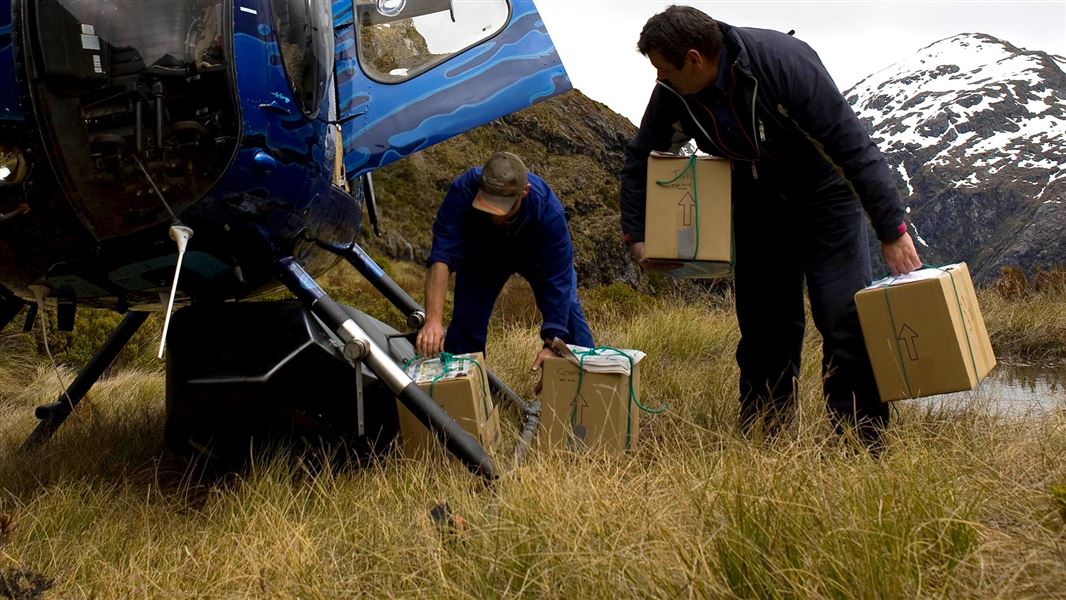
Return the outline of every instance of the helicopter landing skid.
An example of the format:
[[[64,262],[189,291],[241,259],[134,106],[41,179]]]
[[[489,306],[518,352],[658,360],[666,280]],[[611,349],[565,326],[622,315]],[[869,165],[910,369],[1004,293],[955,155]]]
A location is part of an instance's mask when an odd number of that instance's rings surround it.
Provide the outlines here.
[[[77,377],[55,402],[39,406],[35,410],[35,416],[41,421],[20,447],[22,451],[32,450],[41,446],[49,440],[104,372],[111,364],[148,317],[148,312],[129,311],[122,319],[89,362],[81,369]]]

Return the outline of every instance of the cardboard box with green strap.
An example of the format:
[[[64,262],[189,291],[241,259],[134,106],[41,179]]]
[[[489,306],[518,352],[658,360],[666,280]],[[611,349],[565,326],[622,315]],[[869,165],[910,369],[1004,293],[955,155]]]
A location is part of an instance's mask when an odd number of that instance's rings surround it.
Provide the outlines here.
[[[654,261],[673,263],[677,268],[667,273],[675,278],[714,278],[730,276],[734,260],[734,250],[732,229],[731,180],[731,160],[705,156],[682,156],[653,152],[648,160],[645,225],[645,258]]]
[[[645,354],[636,350],[622,350],[609,347],[586,348],[578,346],[569,346],[555,339],[554,349],[563,356],[549,357],[543,364],[541,401],[542,409],[539,443],[542,448],[564,448],[577,451],[595,450],[622,451],[633,449],[637,445],[641,412],[657,413],[664,409],[645,406],[640,397],[640,363]]]
[[[500,428],[498,412],[493,405],[485,360],[481,353],[461,354],[453,355],[443,352],[440,357],[416,359],[405,366],[405,371],[419,387],[425,391],[465,430],[475,437],[491,454],[500,443]],[[400,445],[404,454],[409,457],[416,457],[438,449],[440,445],[432,434],[402,403],[397,402],[400,430]]]
[[[885,278],[856,293],[855,302],[882,402],[975,389],[996,363],[968,269],[965,262],[938,268],[926,268],[905,276]]]

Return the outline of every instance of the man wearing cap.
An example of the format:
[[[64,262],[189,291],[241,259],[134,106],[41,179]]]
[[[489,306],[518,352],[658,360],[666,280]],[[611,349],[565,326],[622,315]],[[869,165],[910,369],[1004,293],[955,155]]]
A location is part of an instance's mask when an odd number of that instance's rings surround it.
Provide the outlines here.
[[[532,365],[535,370],[552,351],[546,346],[555,336],[569,343],[593,347],[593,339],[576,294],[577,284],[571,241],[560,200],[542,178],[529,172],[519,157],[507,152],[497,152],[481,167],[471,168],[453,181],[439,209],[433,227],[433,245],[427,261],[426,292],[426,322],[417,335],[416,346],[420,354],[432,356],[443,350],[452,353],[484,352],[489,319],[494,303],[511,274],[518,274],[529,282],[543,319],[540,335],[545,342]],[[456,273],[453,315],[446,336],[443,326],[442,313],[450,272]]]

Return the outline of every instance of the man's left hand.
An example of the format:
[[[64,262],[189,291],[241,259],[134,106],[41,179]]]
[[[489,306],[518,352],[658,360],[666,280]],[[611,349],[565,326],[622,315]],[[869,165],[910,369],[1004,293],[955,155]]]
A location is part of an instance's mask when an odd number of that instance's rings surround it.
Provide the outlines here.
[[[882,243],[882,252],[886,265],[893,276],[904,275],[920,268],[922,264],[910,234],[905,232],[902,236],[894,240]]]
[[[549,357],[556,356],[555,352],[550,348],[543,348],[536,356],[531,368],[531,369],[535,371],[540,369],[544,360]]]
[[[556,353],[550,348],[543,348],[537,355],[532,365],[532,370],[535,371],[541,370],[541,367],[544,360],[549,357],[556,356]],[[543,388],[543,374],[540,375],[535,385],[535,394],[539,396]]]

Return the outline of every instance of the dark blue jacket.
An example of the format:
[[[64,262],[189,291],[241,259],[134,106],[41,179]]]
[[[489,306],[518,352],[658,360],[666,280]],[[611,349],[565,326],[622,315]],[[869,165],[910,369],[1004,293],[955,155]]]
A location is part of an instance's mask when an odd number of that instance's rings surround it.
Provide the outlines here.
[[[816,198],[819,191],[846,182],[860,199],[880,241],[894,240],[900,236],[904,212],[887,163],[809,45],[787,34],[769,30],[733,27],[720,23],[729,54],[735,57],[730,70],[732,91],[727,100],[741,130],[740,143],[719,140],[711,110],[704,103],[714,100],[701,94],[684,97],[664,84],[656,85],[636,137],[628,145],[622,174],[621,207],[623,232],[630,243],[644,240],[647,155],[651,150],[668,151],[678,139],[694,139],[703,152],[734,159],[734,169],[751,169],[752,176],[773,187],[784,198],[801,202]]]
[[[513,222],[505,225],[495,225],[488,214],[470,206],[478,189],[481,167],[475,167],[465,172],[453,181],[439,209],[433,228],[433,246],[425,264],[446,263],[453,272],[465,269],[495,274],[519,274],[529,281],[543,319],[541,334],[544,339],[567,338],[572,298],[576,297],[572,244],[562,206],[554,191],[538,176],[529,172],[530,190]]]

